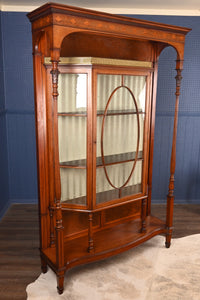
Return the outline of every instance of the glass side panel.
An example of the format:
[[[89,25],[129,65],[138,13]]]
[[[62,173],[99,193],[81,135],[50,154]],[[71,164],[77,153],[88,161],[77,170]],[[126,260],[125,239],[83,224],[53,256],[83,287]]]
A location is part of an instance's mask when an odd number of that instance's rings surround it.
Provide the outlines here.
[[[71,74],[61,73],[59,75],[58,90],[59,94],[58,99],[58,130],[59,152],[60,171],[61,183],[61,201],[64,203],[82,205],[86,205],[86,177],[87,155],[87,80],[87,74]]]
[[[74,204],[85,205],[86,203],[86,170],[84,169],[62,168],[60,169],[61,185],[61,199],[62,203]]]
[[[97,78],[97,155],[96,188],[97,196],[96,200],[97,204],[102,203],[107,201],[142,192],[143,147],[146,93],[146,76],[132,76],[99,74]]]

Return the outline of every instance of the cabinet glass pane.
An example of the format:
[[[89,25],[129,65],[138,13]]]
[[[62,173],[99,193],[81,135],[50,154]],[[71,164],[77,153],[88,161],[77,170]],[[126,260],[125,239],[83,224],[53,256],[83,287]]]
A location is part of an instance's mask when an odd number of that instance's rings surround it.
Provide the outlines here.
[[[143,156],[143,143],[144,129],[145,111],[146,89],[146,76],[105,75],[101,74],[97,76],[97,163],[96,180],[97,204],[137,193],[142,192],[142,178]]]
[[[85,205],[86,203],[86,170],[84,169],[78,169],[62,168],[60,169],[61,183],[61,200],[63,203],[74,204]]]
[[[141,179],[142,173],[141,174],[142,165],[142,161],[138,161],[132,176],[130,180],[125,187],[121,189],[121,195],[119,195],[119,191],[118,189],[114,189],[109,183],[105,175],[104,169],[102,168],[97,168],[97,180],[96,193],[97,191],[96,200],[96,204],[98,204],[115,199],[133,194],[135,194],[141,192],[141,183],[142,177]],[[117,186],[121,186],[124,182],[126,176],[126,179],[129,175],[132,168],[133,163],[131,162],[126,162],[128,163],[114,164],[116,165],[107,166],[107,171],[111,180]]]
[[[63,74],[59,74],[58,91],[59,91],[58,104],[58,113],[62,113],[66,112],[70,113],[77,112],[85,112],[86,114],[87,108],[87,74],[66,74],[61,73]]]
[[[62,74],[59,75],[59,80],[58,84],[59,88],[58,105],[58,129],[59,151],[60,172],[61,182],[61,201],[64,203],[73,204],[86,205],[86,173],[87,159],[86,155],[87,151],[86,147],[87,139],[87,74]]]

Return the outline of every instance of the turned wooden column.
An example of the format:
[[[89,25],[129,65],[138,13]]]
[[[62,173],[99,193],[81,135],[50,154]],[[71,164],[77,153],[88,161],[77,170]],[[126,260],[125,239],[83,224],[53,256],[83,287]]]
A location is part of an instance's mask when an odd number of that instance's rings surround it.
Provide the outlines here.
[[[64,276],[65,272],[64,261],[64,234],[63,230],[64,230],[62,223],[62,216],[61,205],[60,201],[57,200],[56,205],[56,256],[57,270],[56,275],[57,273],[57,289],[60,295],[61,294],[63,293],[64,283]]]
[[[176,68],[177,74],[175,78],[176,80],[176,91],[175,93],[176,97],[175,110],[174,120],[173,135],[172,150],[171,155],[170,174],[169,185],[167,199],[167,205],[166,226],[166,231],[167,229],[166,236],[166,247],[169,248],[171,243],[173,219],[173,215],[174,197],[174,179],[176,160],[176,142],[177,134],[178,114],[179,102],[180,90],[182,75],[181,77],[182,67],[182,61],[177,61],[177,65]]]
[[[53,109],[53,125],[54,153],[54,171],[55,177],[54,175],[55,194],[55,198],[60,201],[61,193],[60,177],[59,160],[58,141],[58,127],[57,108],[58,86],[58,74],[59,76],[58,64],[59,60],[52,60],[52,68],[51,72],[52,78],[52,83]]]
[[[49,207],[50,223],[50,247],[56,246],[55,245],[55,231],[54,226],[55,228],[54,221],[54,211],[53,207]]]
[[[90,212],[89,215],[89,220],[88,218],[89,222],[88,237],[88,252],[90,253],[94,253],[94,248],[93,233],[93,213]]]
[[[54,175],[55,173],[54,180],[55,191],[56,219],[56,253],[57,275],[57,288],[60,295],[63,291],[64,277],[65,272],[64,263],[64,230],[62,222],[62,209],[60,200],[61,196],[60,174],[59,163],[58,139],[58,126],[57,109],[58,87],[58,74],[59,76],[58,64],[59,60],[52,59],[52,68],[51,72],[52,78],[52,85],[53,107],[53,128],[54,150]]]

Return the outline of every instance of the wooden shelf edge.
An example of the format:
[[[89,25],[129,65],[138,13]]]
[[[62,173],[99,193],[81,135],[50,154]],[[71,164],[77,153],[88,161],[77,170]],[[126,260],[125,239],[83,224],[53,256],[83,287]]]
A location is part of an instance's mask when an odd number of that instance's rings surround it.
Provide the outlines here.
[[[152,230],[149,229],[146,233],[138,233],[138,238],[135,239],[130,242],[108,250],[100,252],[92,253],[88,253],[88,255],[66,262],[66,269],[69,269],[76,266],[101,260],[108,258],[112,256],[117,255],[123,252],[130,250],[130,249],[140,245],[141,244],[157,235],[158,235],[162,234],[166,232],[166,227],[164,222],[156,218],[159,224],[157,227]]]
[[[131,109],[128,109],[124,110],[108,110],[108,111],[106,114],[104,110],[97,111],[97,117],[110,116],[127,115],[133,115],[137,114],[137,112]],[[87,112],[85,111],[72,111],[70,112],[58,112],[57,115],[61,117],[87,117]],[[138,114],[145,115],[146,113],[140,109],[138,112],[139,113]]]
[[[106,155],[104,158],[105,160],[105,167],[117,164],[131,162],[135,161],[135,157],[136,153],[134,152],[127,152],[123,153],[110,155]],[[69,168],[86,169],[87,167],[87,160],[85,159],[81,159],[77,160],[60,162],[60,168]],[[100,168],[103,167],[102,157],[101,156],[97,156],[99,157],[96,157],[96,168]],[[143,161],[143,151],[140,150],[138,153],[137,161]]]
[[[77,244],[75,245],[80,248],[80,244],[83,243],[85,244],[85,251],[82,252],[82,255],[69,259],[67,259],[67,255],[66,251],[70,245],[65,241],[65,269],[67,270],[73,267],[87,263],[93,262],[113,256],[119,254],[137,246],[150,239],[157,235],[166,233],[166,226],[165,222],[153,216],[148,216],[146,220],[147,220],[147,230],[145,233],[137,232],[133,232],[133,239],[127,242],[121,242],[116,246],[110,249],[106,249],[98,251],[98,247],[95,241],[98,240],[98,235],[104,235],[108,241],[110,235],[112,235],[118,231],[121,225],[122,230],[136,226],[138,230],[138,226],[141,222],[140,219],[129,222],[122,223],[112,227],[103,229],[94,233],[94,240],[95,249],[94,253],[87,252],[87,242],[88,236],[79,237],[73,241],[73,244]],[[52,248],[49,248],[42,251],[42,253],[46,258],[47,263],[55,272],[56,268],[56,247]],[[163,243],[164,246],[164,240]]]

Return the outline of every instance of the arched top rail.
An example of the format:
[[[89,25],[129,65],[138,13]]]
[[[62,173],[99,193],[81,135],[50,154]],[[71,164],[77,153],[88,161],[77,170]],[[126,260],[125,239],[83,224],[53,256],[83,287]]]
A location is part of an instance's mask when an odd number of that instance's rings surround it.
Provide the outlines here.
[[[27,15],[32,23],[32,28],[33,32],[43,29],[49,32],[50,37],[52,34],[52,42],[51,49],[60,49],[63,39],[68,35],[74,32],[81,32],[92,33],[98,35],[107,35],[117,38],[131,40],[143,39],[147,41],[156,42],[161,44],[170,45],[175,48],[178,54],[178,59],[183,61],[185,36],[191,29],[183,27],[170,25],[149,21],[116,15],[75,7],[53,3],[47,3]]]

